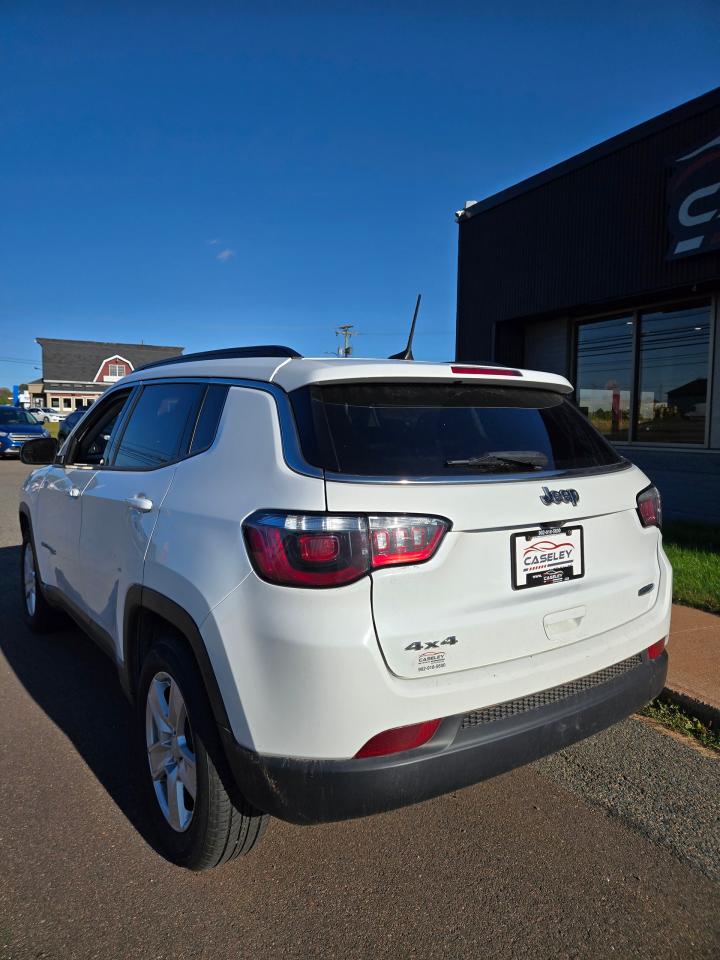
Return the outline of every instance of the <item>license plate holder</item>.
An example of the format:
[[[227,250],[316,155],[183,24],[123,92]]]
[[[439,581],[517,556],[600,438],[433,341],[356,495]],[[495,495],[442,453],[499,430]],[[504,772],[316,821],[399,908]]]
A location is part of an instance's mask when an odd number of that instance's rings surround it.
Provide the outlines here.
[[[511,535],[511,564],[512,586],[514,590],[525,589],[582,578],[585,572],[584,555],[583,528],[579,524],[557,527],[543,527],[517,533]]]

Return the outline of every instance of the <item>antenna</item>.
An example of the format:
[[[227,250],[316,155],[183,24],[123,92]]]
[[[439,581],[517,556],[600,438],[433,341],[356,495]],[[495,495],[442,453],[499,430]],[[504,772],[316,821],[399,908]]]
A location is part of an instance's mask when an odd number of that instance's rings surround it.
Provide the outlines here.
[[[390,356],[389,359],[410,360],[411,362],[414,358],[412,351],[412,346],[414,335],[416,322],[420,306],[422,294],[418,294],[417,298],[409,335],[405,350],[397,354]]]

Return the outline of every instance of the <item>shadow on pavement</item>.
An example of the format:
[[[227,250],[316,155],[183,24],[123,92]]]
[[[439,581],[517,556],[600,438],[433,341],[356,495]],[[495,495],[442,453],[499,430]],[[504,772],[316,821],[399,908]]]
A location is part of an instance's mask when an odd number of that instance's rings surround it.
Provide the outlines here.
[[[130,742],[131,708],[120,687],[115,666],[71,620],[60,615],[60,631],[40,635],[32,633],[24,624],[21,612],[20,571],[20,548],[15,546],[0,548],[0,647],[11,668],[28,693],[47,715],[70,740],[99,781],[135,828],[151,846],[155,848],[136,796]]]

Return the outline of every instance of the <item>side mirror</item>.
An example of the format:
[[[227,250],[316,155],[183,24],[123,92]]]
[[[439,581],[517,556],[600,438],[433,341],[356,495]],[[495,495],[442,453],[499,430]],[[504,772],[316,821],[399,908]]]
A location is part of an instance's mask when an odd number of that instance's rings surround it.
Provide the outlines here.
[[[20,458],[23,463],[31,465],[48,465],[54,461],[58,448],[58,443],[57,439],[50,437],[44,437],[26,441],[21,448],[20,454]]]

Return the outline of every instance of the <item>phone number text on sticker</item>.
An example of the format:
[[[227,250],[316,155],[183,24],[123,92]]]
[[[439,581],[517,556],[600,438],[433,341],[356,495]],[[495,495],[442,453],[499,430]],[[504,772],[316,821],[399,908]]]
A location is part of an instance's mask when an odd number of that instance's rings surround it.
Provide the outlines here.
[[[522,589],[581,578],[584,574],[583,539],[582,526],[557,528],[545,528],[512,535],[511,540],[512,582],[513,589]]]

